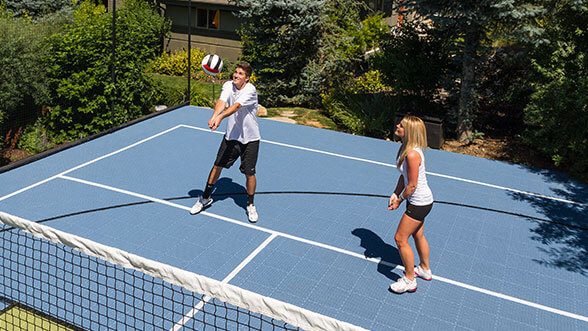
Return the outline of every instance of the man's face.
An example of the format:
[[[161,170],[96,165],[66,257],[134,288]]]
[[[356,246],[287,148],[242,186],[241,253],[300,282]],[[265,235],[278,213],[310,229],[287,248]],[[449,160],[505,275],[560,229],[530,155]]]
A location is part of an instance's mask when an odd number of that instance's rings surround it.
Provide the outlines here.
[[[236,68],[234,73],[233,76],[233,82],[238,89],[241,89],[248,80],[248,78],[245,71],[241,68]]]

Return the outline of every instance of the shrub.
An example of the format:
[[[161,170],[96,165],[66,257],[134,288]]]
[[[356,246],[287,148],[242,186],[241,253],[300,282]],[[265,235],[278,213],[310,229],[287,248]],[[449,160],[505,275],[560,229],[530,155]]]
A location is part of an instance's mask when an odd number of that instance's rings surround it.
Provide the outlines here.
[[[117,13],[116,48],[116,87],[111,84],[111,31],[112,17],[103,6],[86,1],[75,11],[74,21],[61,32],[50,37],[50,51],[46,61],[47,72],[50,78],[54,106],[47,119],[47,124],[56,134],[57,142],[79,138],[80,136],[100,132],[115,124],[119,124],[145,114],[151,109],[157,95],[155,84],[144,76],[145,64],[161,52],[160,40],[169,30],[170,24],[161,17],[152,4],[136,0],[127,0],[124,7]],[[110,105],[113,99],[115,104],[114,124],[111,118]]]
[[[42,122],[42,118],[39,118],[35,123],[26,127],[20,138],[18,142],[18,148],[28,151],[30,153],[34,154],[42,152],[53,147],[54,145],[51,138],[51,134],[44,126]]]
[[[350,91],[350,89],[333,89],[328,93],[322,95],[322,103],[329,117],[336,123],[351,133],[379,138],[391,138],[394,131],[394,124],[396,111],[399,107],[399,98],[388,92],[384,91],[373,93],[365,93],[357,94]]]
[[[372,70],[365,73],[358,78],[354,83],[353,90],[357,93],[368,93],[379,92],[383,90],[387,89],[387,87],[382,81],[382,76],[379,70]]]
[[[213,108],[215,104],[213,102],[211,99],[205,96],[198,92],[194,89],[192,89],[191,98],[191,105],[210,108]]]

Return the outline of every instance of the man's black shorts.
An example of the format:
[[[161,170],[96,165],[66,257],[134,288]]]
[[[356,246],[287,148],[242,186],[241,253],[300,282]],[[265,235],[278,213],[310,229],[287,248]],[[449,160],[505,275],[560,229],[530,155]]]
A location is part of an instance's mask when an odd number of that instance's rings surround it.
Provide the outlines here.
[[[407,200],[407,205],[405,214],[410,217],[416,220],[420,221],[424,221],[425,217],[428,215],[432,208],[433,204],[434,203],[428,204],[430,205],[418,206],[410,204]]]
[[[233,165],[237,158],[241,157],[241,162],[240,171],[246,175],[254,175],[256,171],[255,169],[257,161],[260,140],[252,141],[246,144],[244,144],[236,140],[226,140],[223,136],[223,140],[218,150],[215,166],[219,166],[225,168],[229,168]]]

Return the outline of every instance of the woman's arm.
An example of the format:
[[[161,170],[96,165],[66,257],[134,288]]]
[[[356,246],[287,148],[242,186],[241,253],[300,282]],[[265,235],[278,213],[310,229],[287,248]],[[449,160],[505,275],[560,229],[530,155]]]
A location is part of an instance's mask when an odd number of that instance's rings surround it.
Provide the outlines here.
[[[420,154],[416,151],[412,150],[407,155],[405,161],[405,165],[407,168],[407,185],[404,191],[400,196],[401,198],[405,199],[414,193],[417,187],[418,181],[419,167],[421,162],[421,158]]]
[[[391,210],[398,208],[399,204],[400,204],[401,200],[397,202],[396,200],[397,200],[401,193],[404,188],[404,178],[402,174],[399,178],[395,189],[389,200],[389,204],[388,209]]]

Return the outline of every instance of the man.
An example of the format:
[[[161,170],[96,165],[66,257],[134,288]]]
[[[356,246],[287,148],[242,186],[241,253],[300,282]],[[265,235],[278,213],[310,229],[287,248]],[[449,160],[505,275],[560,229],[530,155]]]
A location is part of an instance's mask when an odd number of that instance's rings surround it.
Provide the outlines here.
[[[239,156],[241,159],[240,171],[246,176],[246,188],[248,196],[248,203],[246,209],[249,221],[253,223],[258,222],[258,215],[254,203],[254,196],[256,185],[255,168],[257,161],[260,139],[259,129],[256,116],[258,104],[258,99],[256,88],[249,82],[252,72],[251,66],[244,61],[236,65],[232,80],[227,82],[223,85],[221,95],[215,106],[213,114],[208,122],[209,128],[213,131],[218,128],[222,120],[227,118],[227,129],[218,151],[214,165],[209,175],[204,193],[199,198],[190,211],[191,214],[197,214],[212,203],[211,192],[223,169],[231,167]]]

